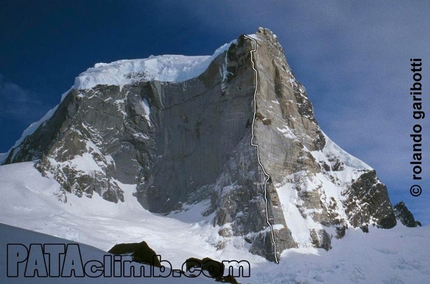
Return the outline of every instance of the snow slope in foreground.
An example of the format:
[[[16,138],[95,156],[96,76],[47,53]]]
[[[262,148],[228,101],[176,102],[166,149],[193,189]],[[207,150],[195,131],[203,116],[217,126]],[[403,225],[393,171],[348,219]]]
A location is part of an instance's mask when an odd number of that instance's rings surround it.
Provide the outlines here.
[[[419,228],[407,228],[400,226],[390,230],[379,230],[371,227],[369,235],[350,228],[342,240],[333,240],[333,249],[327,252],[323,250],[310,248],[291,249],[283,252],[279,266],[268,262],[260,257],[249,254],[241,241],[235,240],[222,251],[217,251],[214,246],[220,239],[215,229],[198,215],[205,208],[204,204],[181,214],[172,214],[166,217],[153,214],[143,209],[132,195],[135,187],[128,185],[121,185],[125,192],[125,202],[116,204],[105,201],[96,195],[92,198],[79,198],[74,195],[68,195],[68,203],[59,202],[55,194],[60,189],[56,181],[41,176],[31,163],[32,162],[0,166],[0,223],[11,225],[90,245],[106,251],[119,242],[138,242],[145,240],[162,258],[170,261],[174,268],[179,268],[184,260],[192,256],[201,258],[207,256],[220,260],[248,260],[251,264],[251,278],[240,278],[241,283],[426,283],[430,276],[430,247],[430,226]],[[24,242],[53,243],[52,237],[36,235],[13,231],[2,225],[0,229],[1,252],[0,259],[2,278],[5,274],[5,244],[12,242]],[[88,254],[103,253],[91,247],[84,247]],[[189,279],[180,280],[175,284]],[[91,282],[92,278],[84,281]]]
[[[183,276],[179,278],[168,277],[166,278],[149,277],[145,278],[137,277],[122,277],[118,278],[101,276],[92,278],[86,275],[83,277],[35,277],[35,273],[29,267],[27,273],[33,277],[24,277],[26,270],[26,262],[18,263],[20,260],[14,260],[14,256],[10,252],[14,250],[16,246],[22,245],[29,249],[31,244],[42,244],[53,247],[54,244],[78,245],[83,266],[87,261],[96,261],[103,263],[105,256],[109,254],[93,247],[50,236],[2,224],[0,224],[0,283],[94,283],[214,283],[213,280],[202,277],[189,279]],[[78,266],[72,265],[65,265],[62,269],[63,273],[67,273]],[[34,259],[38,257],[35,249],[32,253],[28,253],[28,259]],[[76,254],[71,256],[79,263],[79,260],[74,257],[80,254]],[[45,265],[51,264],[50,260],[46,259]],[[51,269],[47,273],[54,273],[55,269]],[[12,260],[7,264],[7,256]],[[7,277],[13,276],[16,271],[18,277]],[[11,244],[8,253],[8,248],[7,244]],[[31,267],[31,260],[27,265]],[[14,265],[18,269],[11,268]],[[147,265],[144,269],[150,269]],[[38,269],[39,272],[44,269]],[[55,256],[50,259],[54,260]],[[157,267],[153,269],[159,270]]]

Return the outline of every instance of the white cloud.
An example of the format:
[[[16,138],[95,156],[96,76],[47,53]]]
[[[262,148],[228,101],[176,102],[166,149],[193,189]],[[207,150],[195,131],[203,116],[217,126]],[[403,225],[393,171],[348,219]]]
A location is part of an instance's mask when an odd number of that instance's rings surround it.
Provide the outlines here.
[[[22,123],[27,124],[31,123],[39,119],[43,115],[46,110],[41,101],[37,99],[37,95],[30,91],[26,90],[15,83],[4,80],[3,76],[0,73],[0,117],[14,120]]]

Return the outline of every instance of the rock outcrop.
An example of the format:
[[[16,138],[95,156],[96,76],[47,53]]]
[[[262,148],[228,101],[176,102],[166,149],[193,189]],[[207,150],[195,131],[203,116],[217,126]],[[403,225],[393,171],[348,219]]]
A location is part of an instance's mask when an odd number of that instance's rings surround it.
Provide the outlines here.
[[[157,267],[161,267],[160,258],[153,249],[149,247],[145,241],[138,243],[131,243],[117,244],[108,251],[110,253],[116,255],[130,255],[133,261]]]
[[[409,227],[413,227],[422,226],[420,222],[415,220],[414,216],[413,215],[409,210],[403,201],[401,201],[394,206],[394,212],[396,217],[404,226]]]
[[[110,64],[99,64],[80,75],[74,88],[66,95],[51,118],[47,119],[38,129],[10,151],[5,163],[37,160],[36,166],[43,174],[54,178],[61,184],[62,190],[57,197],[66,202],[68,193],[91,197],[95,192],[107,200],[114,202],[127,202],[118,183],[137,184],[135,196],[144,208],[156,213],[166,214],[209,199],[210,204],[201,215],[212,216],[213,225],[219,227],[219,234],[224,240],[217,244],[220,250],[233,236],[243,237],[243,245],[251,251],[275,262],[283,250],[299,246],[312,246],[330,249],[332,236],[342,237],[348,227],[366,227],[370,225],[386,228],[395,227],[396,221],[386,188],[378,179],[374,170],[364,163],[340,149],[320,129],[304,87],[296,79],[285,58],[284,52],[275,35],[269,30],[260,28],[255,35],[242,36],[219,50],[211,57],[158,57],[137,61],[121,61]],[[162,78],[151,71],[150,59],[157,63],[159,73],[177,72],[181,76]],[[189,70],[197,67],[202,70],[198,75],[187,77]]]

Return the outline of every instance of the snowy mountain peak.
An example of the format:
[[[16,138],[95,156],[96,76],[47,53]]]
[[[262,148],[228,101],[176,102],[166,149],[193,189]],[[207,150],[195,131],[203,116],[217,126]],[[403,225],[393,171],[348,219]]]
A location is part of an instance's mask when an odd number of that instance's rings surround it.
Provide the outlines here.
[[[244,35],[220,48],[211,56],[188,57],[177,55],[159,56],[136,60],[122,60],[107,64],[99,63],[77,77],[74,85],[57,107],[9,152],[6,163],[36,161],[36,167],[42,174],[58,183],[58,188],[53,192],[58,200],[66,203],[76,196],[86,199],[100,196],[105,200],[120,204],[138,201],[141,206],[150,212],[163,214],[200,226],[205,225],[211,227],[202,236],[211,246],[221,250],[231,246],[276,261],[285,249],[313,247],[331,249],[333,237],[342,238],[348,228],[361,228],[365,231],[371,226],[390,228],[396,225],[396,220],[386,187],[378,180],[376,172],[363,162],[345,152],[327,137],[319,127],[305,89],[295,77],[286,60],[283,50],[276,37],[270,30],[260,28],[255,35]],[[133,184],[133,195],[124,184]],[[189,217],[186,212],[193,212],[193,218]]]

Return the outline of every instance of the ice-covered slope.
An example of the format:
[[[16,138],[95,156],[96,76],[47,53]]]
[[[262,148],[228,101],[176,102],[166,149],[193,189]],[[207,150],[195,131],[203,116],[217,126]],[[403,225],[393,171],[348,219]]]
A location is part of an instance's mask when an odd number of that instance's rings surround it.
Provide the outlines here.
[[[143,209],[136,201],[128,203],[117,204],[109,203],[97,196],[92,199],[81,198],[71,195],[68,203],[58,202],[53,192],[59,190],[59,185],[51,179],[41,177],[31,163],[20,163],[0,167],[0,223],[9,224],[55,236],[75,242],[88,244],[101,250],[81,245],[83,260],[99,260],[112,245],[119,241],[135,242],[144,239],[162,258],[170,261],[174,267],[179,267],[185,259],[191,256],[200,257],[209,256],[220,260],[237,259],[251,262],[251,277],[238,279],[243,283],[426,283],[430,275],[430,250],[428,246],[430,239],[430,227],[407,228],[401,225],[389,230],[370,228],[370,233],[364,234],[358,229],[348,229],[344,238],[340,240],[334,240],[333,249],[328,252],[322,249],[308,248],[300,248],[287,250],[281,255],[280,264],[276,265],[250,253],[245,249],[230,247],[222,252],[216,250],[210,243],[218,238],[217,234],[213,234],[213,239],[207,237],[212,228],[194,218],[199,210],[184,212],[174,218],[158,216]],[[6,243],[22,243],[28,245],[32,243],[65,243],[64,240],[0,225],[0,278],[2,283],[22,283],[23,278],[13,279],[5,278]],[[141,278],[112,279],[108,278],[86,279],[68,279],[69,283],[77,281],[108,283],[137,282],[141,283]],[[25,279],[26,283],[58,283],[59,278]],[[168,278],[158,283],[190,283],[190,279],[178,279]],[[214,283],[214,281],[198,278],[195,283]],[[132,186],[122,185],[127,197]],[[158,279],[145,278],[145,282],[152,283]]]
[[[95,66],[80,74],[75,80],[74,89],[90,89],[98,85],[117,85],[121,88],[125,85],[134,83],[143,80],[147,81],[182,82],[197,77],[205,71],[213,60],[229,48],[234,41],[219,47],[212,56],[194,56],[172,55],[151,56],[145,59],[121,60],[110,63],[97,63]]]

